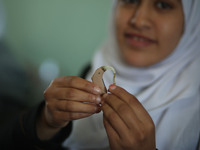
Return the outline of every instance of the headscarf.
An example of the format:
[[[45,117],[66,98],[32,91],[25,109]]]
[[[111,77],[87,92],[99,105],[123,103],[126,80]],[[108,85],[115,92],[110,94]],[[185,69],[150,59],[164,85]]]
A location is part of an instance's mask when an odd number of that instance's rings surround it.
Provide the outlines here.
[[[149,67],[139,68],[128,66],[122,60],[116,40],[113,28],[114,26],[112,21],[111,25],[110,36],[106,42],[96,53],[93,60],[91,72],[88,74],[87,78],[89,81],[95,70],[101,66],[106,65],[113,66],[116,70],[116,84],[122,87],[132,94],[135,95],[149,113],[153,120],[156,127],[156,141],[158,149],[167,150],[169,149],[178,150],[196,149],[198,141],[200,129],[200,68],[200,9],[199,11],[200,4],[200,0],[182,0],[185,24],[184,27],[184,32],[180,41],[176,48],[172,53],[172,54],[160,62]],[[108,147],[107,136],[102,122],[102,114],[94,115],[88,118],[75,121],[74,124],[71,136],[62,144],[77,149],[103,149]],[[107,86],[112,83],[112,78],[113,76],[112,71],[104,74],[103,80]],[[115,0],[113,5],[117,4]]]

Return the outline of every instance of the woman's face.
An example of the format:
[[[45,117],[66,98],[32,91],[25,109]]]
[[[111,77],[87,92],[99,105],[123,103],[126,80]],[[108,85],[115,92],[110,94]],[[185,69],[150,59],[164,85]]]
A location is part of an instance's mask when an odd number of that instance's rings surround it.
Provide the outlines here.
[[[157,63],[167,57],[176,47],[182,35],[184,27],[184,17],[182,5],[181,0],[118,0],[118,3],[116,7],[115,18],[116,31],[117,39],[120,49],[122,56],[126,63],[138,67],[144,67],[152,65]]]

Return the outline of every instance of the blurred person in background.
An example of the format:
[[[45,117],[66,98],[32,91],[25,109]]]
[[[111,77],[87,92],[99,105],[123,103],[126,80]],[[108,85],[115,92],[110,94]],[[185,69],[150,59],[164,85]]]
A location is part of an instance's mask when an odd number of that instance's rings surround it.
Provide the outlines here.
[[[2,1],[0,1],[0,145],[8,141],[5,135],[9,135],[12,134],[12,130],[13,122],[19,115],[22,112],[30,107],[33,103],[31,100],[30,80],[29,79],[28,74],[25,69],[20,64],[17,60],[9,47],[9,43],[7,43],[4,37],[5,36],[6,24],[6,17]]]

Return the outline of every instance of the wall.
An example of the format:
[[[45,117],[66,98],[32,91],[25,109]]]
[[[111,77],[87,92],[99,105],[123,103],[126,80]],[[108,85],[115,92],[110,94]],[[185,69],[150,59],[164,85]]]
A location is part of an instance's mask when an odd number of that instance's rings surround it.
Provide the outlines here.
[[[107,33],[108,20],[110,12],[111,0],[3,0],[5,7],[7,18],[7,26],[6,39],[16,56],[22,64],[31,69],[36,73],[43,62],[50,59],[53,63],[58,65],[60,70],[59,76],[72,75],[78,75],[82,67],[89,62],[95,50],[98,48],[105,38]]]

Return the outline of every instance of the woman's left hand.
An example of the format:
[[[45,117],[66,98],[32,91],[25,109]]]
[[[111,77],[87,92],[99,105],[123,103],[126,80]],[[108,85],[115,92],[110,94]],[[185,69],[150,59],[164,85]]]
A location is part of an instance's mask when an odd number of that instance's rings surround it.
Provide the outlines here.
[[[110,148],[113,150],[155,150],[155,127],[153,122],[149,114],[148,113],[139,101],[132,95],[123,89],[118,86],[114,85],[109,86],[109,90],[111,94],[105,94],[103,97],[103,102],[104,100],[102,107],[104,118],[104,124],[109,140]]]

